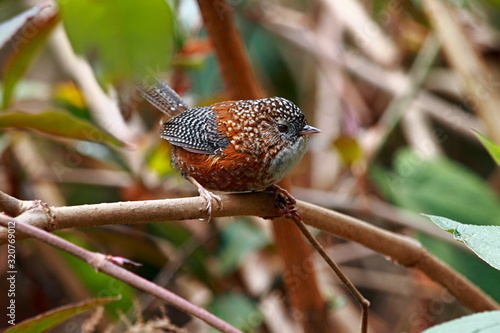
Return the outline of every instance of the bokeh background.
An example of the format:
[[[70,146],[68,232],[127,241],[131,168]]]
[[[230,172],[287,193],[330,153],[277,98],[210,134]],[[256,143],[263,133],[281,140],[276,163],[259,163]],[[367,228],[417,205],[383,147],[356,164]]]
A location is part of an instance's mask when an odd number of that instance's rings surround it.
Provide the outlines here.
[[[500,30],[500,2],[495,0],[468,1],[286,0],[229,0],[229,4],[255,73],[268,95],[289,98],[303,110],[310,123],[323,131],[311,139],[309,153],[291,175],[296,198],[352,215],[385,229],[417,238],[429,250],[500,302],[499,273],[420,214],[440,215],[467,224],[500,225],[500,171],[473,131],[478,131],[500,144]],[[168,143],[158,137],[161,115],[138,96],[131,83],[144,77],[161,76],[194,107],[229,99],[195,1],[118,1],[60,0],[58,10],[47,6],[29,15],[25,11],[40,2],[5,0],[0,1],[0,21],[4,22],[17,16],[22,28],[4,38],[0,53],[3,105],[0,115],[0,190],[23,200],[39,199],[55,206],[168,198],[197,195],[195,188],[170,167]],[[136,225],[107,226],[56,232],[59,236],[95,251],[121,256],[144,264],[135,271],[214,313],[246,332],[300,332],[284,287],[282,260],[276,253],[268,221],[255,218],[223,218],[207,223],[195,220]],[[35,241],[27,240],[17,243],[18,321],[85,298],[121,295],[121,299],[107,305],[105,311],[92,317],[97,331],[122,331],[166,324],[166,320],[191,332],[209,332],[211,328],[93,269],[73,257]],[[370,324],[373,332],[414,332],[469,313],[442,288],[417,271],[408,270],[359,245],[317,231],[316,237],[371,303]],[[318,256],[315,267],[321,290],[330,304],[331,319],[342,332],[357,332],[359,316],[358,307]],[[62,323],[53,332],[73,331],[88,321],[89,313]],[[0,260],[0,274],[5,275],[5,260]],[[6,247],[0,247],[0,257],[6,257]],[[7,281],[1,277],[0,286],[3,291]],[[0,307],[7,306],[0,296]]]

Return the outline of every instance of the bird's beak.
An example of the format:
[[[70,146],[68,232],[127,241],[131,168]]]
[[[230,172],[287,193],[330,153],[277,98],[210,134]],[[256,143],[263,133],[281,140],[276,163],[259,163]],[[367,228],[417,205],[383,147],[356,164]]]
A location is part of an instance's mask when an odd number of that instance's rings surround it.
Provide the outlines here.
[[[309,125],[305,125],[299,133],[298,133],[299,135],[312,134],[320,133],[321,131],[319,129]]]

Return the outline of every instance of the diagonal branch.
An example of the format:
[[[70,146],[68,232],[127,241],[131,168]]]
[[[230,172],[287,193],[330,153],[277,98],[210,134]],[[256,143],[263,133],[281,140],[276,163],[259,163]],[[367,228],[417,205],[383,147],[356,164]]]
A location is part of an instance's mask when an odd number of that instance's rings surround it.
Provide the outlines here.
[[[431,254],[417,241],[409,237],[397,234],[381,229],[370,224],[352,217],[307,203],[297,201],[297,208],[306,223],[319,229],[361,244],[389,258],[394,262],[405,267],[418,269],[430,278],[444,287],[463,304],[473,311],[478,312],[500,309],[500,305],[460,274]]]
[[[223,332],[232,333],[242,333],[242,332],[205,310],[189,302],[166,289],[123,268],[114,264],[108,260],[108,256],[98,253],[94,253],[84,249],[56,236],[34,227],[10,218],[4,215],[0,215],[0,225],[5,227],[14,228],[16,233],[21,233],[42,241],[69,253],[87,263],[97,270],[124,282],[136,288],[155,296],[163,301],[175,306],[181,310],[204,321],[211,326]]]

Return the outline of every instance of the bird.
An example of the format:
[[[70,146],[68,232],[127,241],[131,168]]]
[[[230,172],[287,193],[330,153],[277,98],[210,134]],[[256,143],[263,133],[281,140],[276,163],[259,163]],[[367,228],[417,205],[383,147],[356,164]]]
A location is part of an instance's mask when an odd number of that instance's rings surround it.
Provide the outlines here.
[[[159,136],[171,143],[171,163],[184,177],[197,187],[199,193],[207,202],[206,209],[210,220],[212,213],[212,199],[222,208],[221,198],[212,192],[252,192],[272,188],[294,168],[306,153],[309,135],[322,132],[319,129],[308,124],[302,111],[292,102],[282,97],[275,97],[251,100],[224,101],[208,106],[190,108],[175,91],[159,78],[155,78],[153,83],[142,82],[137,86],[142,97],[166,115]]]

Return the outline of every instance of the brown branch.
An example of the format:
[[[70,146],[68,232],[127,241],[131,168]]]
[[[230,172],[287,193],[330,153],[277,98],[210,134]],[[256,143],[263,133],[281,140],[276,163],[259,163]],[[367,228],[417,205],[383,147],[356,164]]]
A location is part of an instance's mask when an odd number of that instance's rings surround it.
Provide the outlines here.
[[[84,261],[97,270],[124,282],[136,288],[144,291],[170,304],[187,313],[204,321],[211,326],[223,332],[232,333],[242,333],[242,332],[205,310],[191,303],[166,289],[127,270],[110,262],[107,256],[99,253],[90,252],[63,239],[32,226],[8,217],[4,215],[0,215],[0,225],[6,227],[14,225],[13,227],[17,233],[28,235],[43,242],[58,248]]]
[[[447,289],[463,304],[473,311],[478,312],[500,309],[500,305],[460,274],[425,250],[421,244],[412,238],[392,233],[374,226],[365,222],[343,214],[325,209],[305,202],[297,202],[297,208],[306,223],[317,228],[334,234],[338,236],[361,244],[385,256],[389,257],[396,263],[409,268],[416,268]]]
[[[463,305],[475,312],[500,309],[498,304],[469,281],[428,252],[414,239],[387,231],[355,218],[305,202],[297,201],[297,209],[307,224],[345,239],[356,242],[385,256],[390,257],[392,261],[405,267],[418,269],[450,291]],[[23,213],[17,218],[18,222],[23,222],[52,230],[113,224],[136,224],[185,219],[195,219],[205,217],[205,200],[199,197],[191,198],[111,203],[91,205],[60,207],[47,207],[41,204]],[[241,194],[221,195],[223,208],[213,212],[213,217],[242,215],[257,216],[277,216],[278,212],[273,203],[273,195],[269,193],[247,193]],[[5,243],[7,232],[3,227],[0,231],[0,240]],[[301,265],[307,265],[309,261],[303,261]],[[21,235],[17,235],[19,240]]]
[[[23,201],[13,197],[5,193],[0,191],[0,211],[2,211],[11,216],[15,216],[19,215],[25,211],[26,209],[26,201]]]
[[[254,77],[250,65],[247,60],[242,42],[233,22],[232,9],[225,0],[199,0],[198,2],[204,22],[215,51],[226,87],[229,91],[232,99],[256,99],[265,97],[263,92]]]
[[[18,221],[51,231],[69,228],[89,227],[118,224],[137,224],[178,220],[206,218],[205,201],[202,197],[191,197],[187,198],[143,201],[107,203],[77,206],[51,207],[41,204],[35,205],[30,209],[17,217]],[[278,216],[279,212],[272,205],[273,196],[268,193],[248,193],[244,194],[220,195],[223,201],[223,208],[214,210],[212,214],[213,217],[258,215],[256,216]],[[0,244],[5,244],[7,233],[4,228],[0,233]],[[0,199],[0,209],[3,203]]]

